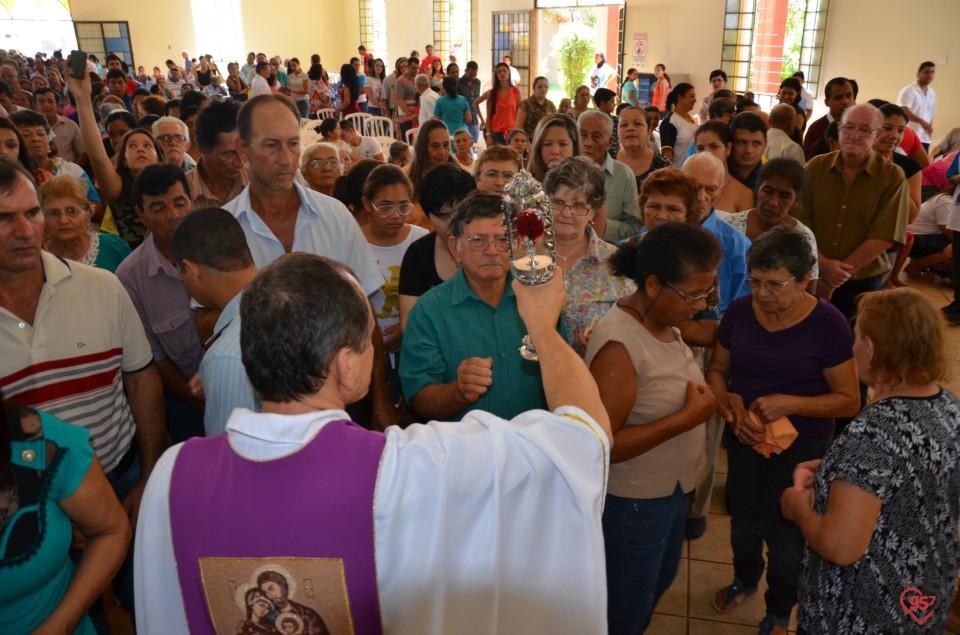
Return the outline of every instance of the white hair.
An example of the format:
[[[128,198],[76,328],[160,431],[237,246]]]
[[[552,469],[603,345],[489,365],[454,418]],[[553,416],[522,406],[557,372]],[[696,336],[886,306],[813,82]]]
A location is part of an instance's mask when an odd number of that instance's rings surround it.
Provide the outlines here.
[[[423,74],[418,74],[415,79],[415,86],[430,86],[430,79],[427,75]]]
[[[687,173],[691,172],[691,168],[695,167],[700,163],[705,163],[714,170],[719,170],[720,176],[720,184],[726,179],[726,169],[723,162],[714,155],[707,152],[700,152],[686,158],[682,167],[682,171]]]
[[[598,110],[585,110],[577,119],[578,127],[586,120],[594,119],[603,123],[604,128],[604,132],[608,137],[612,137],[613,131],[613,122],[610,116],[603,112]]]
[[[301,171],[305,170],[312,154],[318,149],[327,149],[333,152],[334,156],[338,161],[340,160],[339,151],[337,147],[334,144],[326,142],[316,142],[309,145],[302,151],[300,159],[300,167]]]
[[[172,116],[163,116],[153,123],[151,132],[155,138],[159,136],[159,129],[161,124],[174,123],[180,126],[183,136],[189,141],[190,139],[189,130],[186,124],[181,120]]]

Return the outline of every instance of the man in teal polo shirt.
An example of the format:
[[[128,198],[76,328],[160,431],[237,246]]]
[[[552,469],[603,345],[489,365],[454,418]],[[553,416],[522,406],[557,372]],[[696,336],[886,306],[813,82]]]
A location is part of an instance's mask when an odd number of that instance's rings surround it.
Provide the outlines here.
[[[520,318],[512,289],[507,239],[499,195],[476,191],[465,198],[451,218],[450,249],[460,267],[454,277],[423,295],[410,313],[404,334],[399,367],[402,389],[407,400],[423,418],[442,420],[460,419],[469,410],[480,409],[508,419],[528,410],[546,408],[539,363],[523,360],[518,350],[526,330]]]

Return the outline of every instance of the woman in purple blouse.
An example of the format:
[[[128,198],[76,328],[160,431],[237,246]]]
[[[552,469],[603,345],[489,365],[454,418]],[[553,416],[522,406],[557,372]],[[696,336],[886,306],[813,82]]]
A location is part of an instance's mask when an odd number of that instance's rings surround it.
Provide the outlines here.
[[[845,318],[830,304],[806,292],[816,257],[804,235],[789,227],[775,227],[756,239],[746,257],[752,294],[733,301],[720,322],[717,342],[705,378],[718,397],[718,409],[729,425],[725,432],[729,468],[727,486],[735,580],[717,592],[713,600],[714,609],[723,614],[733,611],[746,597],[756,591],[764,569],[763,544],[768,546],[766,615],[761,623],[761,633],[785,633],[797,596],[797,584],[805,540],[797,527],[781,516],[779,500],[781,492],[792,484],[793,467],[802,462],[822,458],[833,435],[835,417],[852,417],[859,408],[857,373],[852,354],[853,334]],[[786,416],[799,434],[789,449],[766,458],[752,447],[764,440],[764,426]]]

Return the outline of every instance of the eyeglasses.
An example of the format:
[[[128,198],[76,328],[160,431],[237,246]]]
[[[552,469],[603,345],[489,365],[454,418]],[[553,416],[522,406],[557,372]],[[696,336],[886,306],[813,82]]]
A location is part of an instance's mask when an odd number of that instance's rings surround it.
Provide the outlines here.
[[[507,252],[509,247],[509,242],[505,234],[492,237],[482,236],[475,236],[471,237],[463,236],[461,237],[466,240],[470,249],[475,252],[479,252],[484,251],[489,244],[493,244],[498,252]]]
[[[69,206],[62,210],[56,209],[50,209],[44,210],[44,216],[53,219],[59,219],[63,215],[72,219],[86,212],[81,208]]]
[[[549,203],[554,214],[560,214],[568,209],[575,215],[580,216],[584,216],[590,213],[591,209],[586,205],[582,203],[568,204],[559,199],[551,199]]]
[[[709,297],[715,293],[718,287],[713,286],[704,293],[703,294],[693,295],[688,294],[669,282],[664,281],[664,284],[676,293],[687,303],[692,306],[699,302],[709,303],[708,302]]]
[[[865,127],[858,127],[851,124],[846,124],[839,127],[839,131],[840,131],[848,135],[853,135],[855,134],[862,137],[869,136],[876,132],[878,130]]]
[[[754,290],[758,290],[762,289],[772,293],[785,289],[794,280],[790,279],[782,281],[771,280],[767,281],[760,280],[752,277],[747,277],[745,280],[747,286]]]
[[[414,204],[409,202],[397,204],[388,204],[379,206],[371,202],[369,203],[380,216],[385,218],[397,213],[404,217],[408,216],[412,211]]]
[[[494,170],[484,171],[483,176],[484,178],[493,181],[499,181],[508,182],[514,177],[514,173],[507,171],[503,172],[499,172]]]
[[[187,137],[180,135],[173,135],[165,134],[157,136],[157,140],[163,143],[169,143],[172,141],[179,143],[183,143],[188,141]]]
[[[312,168],[317,169],[325,166],[328,167],[339,167],[341,164],[340,160],[336,158],[326,160],[316,159],[308,161],[307,165]]]

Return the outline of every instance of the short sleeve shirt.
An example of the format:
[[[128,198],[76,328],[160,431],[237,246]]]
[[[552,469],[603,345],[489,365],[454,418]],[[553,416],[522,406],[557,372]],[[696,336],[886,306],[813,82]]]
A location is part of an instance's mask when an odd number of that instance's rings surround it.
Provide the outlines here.
[[[187,379],[197,372],[204,352],[197,331],[190,297],[175,266],[164,257],[155,244],[154,238],[151,234],[117,269],[116,274],[131,298],[141,319],[156,360],[170,359]]]
[[[842,480],[883,501],[870,545],[860,559],[845,568],[825,561],[808,547],[804,555],[799,584],[799,625],[811,633],[935,633],[943,630],[960,562],[960,540],[957,533],[960,497],[960,401],[945,389],[930,398],[887,398],[869,405],[856,416],[827,452],[816,474],[814,510],[820,515],[826,513],[832,483]],[[897,600],[911,586],[936,597],[932,616],[920,627]]]
[[[775,394],[814,397],[832,392],[823,372],[849,361],[852,357],[853,336],[849,324],[843,315],[827,301],[820,299],[807,317],[789,328],[777,331],[767,331],[756,318],[751,296],[735,300],[724,314],[718,329],[718,342],[731,353],[730,390],[743,398],[746,409],[759,397]],[[834,432],[834,418],[790,415],[790,419],[799,434],[794,447],[808,447],[828,440]]]
[[[811,159],[806,166],[807,182],[802,205],[795,209],[794,215],[811,229],[816,237],[820,253],[829,258],[843,260],[867,239],[888,240],[902,245],[905,241],[909,206],[908,189],[903,173],[897,166],[887,162],[873,151],[850,186],[845,185],[842,174],[843,162],[842,154],[838,151]],[[883,274],[891,268],[885,254],[879,254],[875,259],[853,273],[852,280],[858,280]]]
[[[121,372],[138,372],[151,364],[153,356],[140,319],[127,293],[116,277],[109,272],[73,262],[66,262],[46,252],[41,252],[45,280],[34,323],[30,324],[0,307],[0,384],[4,397],[21,405],[46,411],[69,423],[86,428],[90,433],[94,449],[106,473],[113,470],[130,447],[135,432],[133,417],[123,389]]]
[[[466,113],[470,112],[470,107],[465,98],[459,95],[453,97],[444,96],[437,99],[434,109],[433,114],[441,119],[447,127],[448,131],[452,135],[459,130],[466,128],[465,117]]]
[[[377,267],[371,250],[353,216],[339,201],[305,188],[298,183],[294,183],[300,202],[295,228],[292,250],[328,257],[349,266],[369,296],[383,285],[382,277]],[[252,208],[249,184],[239,196],[222,207],[237,218],[245,234],[256,268],[263,268],[286,253],[283,245],[262,219]]]
[[[492,358],[493,385],[476,402],[452,418],[459,421],[468,411],[483,410],[508,419],[524,411],[546,408],[539,364],[523,359],[518,350],[526,329],[520,318],[511,285],[512,276],[508,278],[505,292],[496,308],[481,300],[469,286],[461,268],[454,277],[422,296],[409,315],[402,343],[399,369],[403,393],[409,403],[425,386],[453,382],[460,363],[469,357]]]

